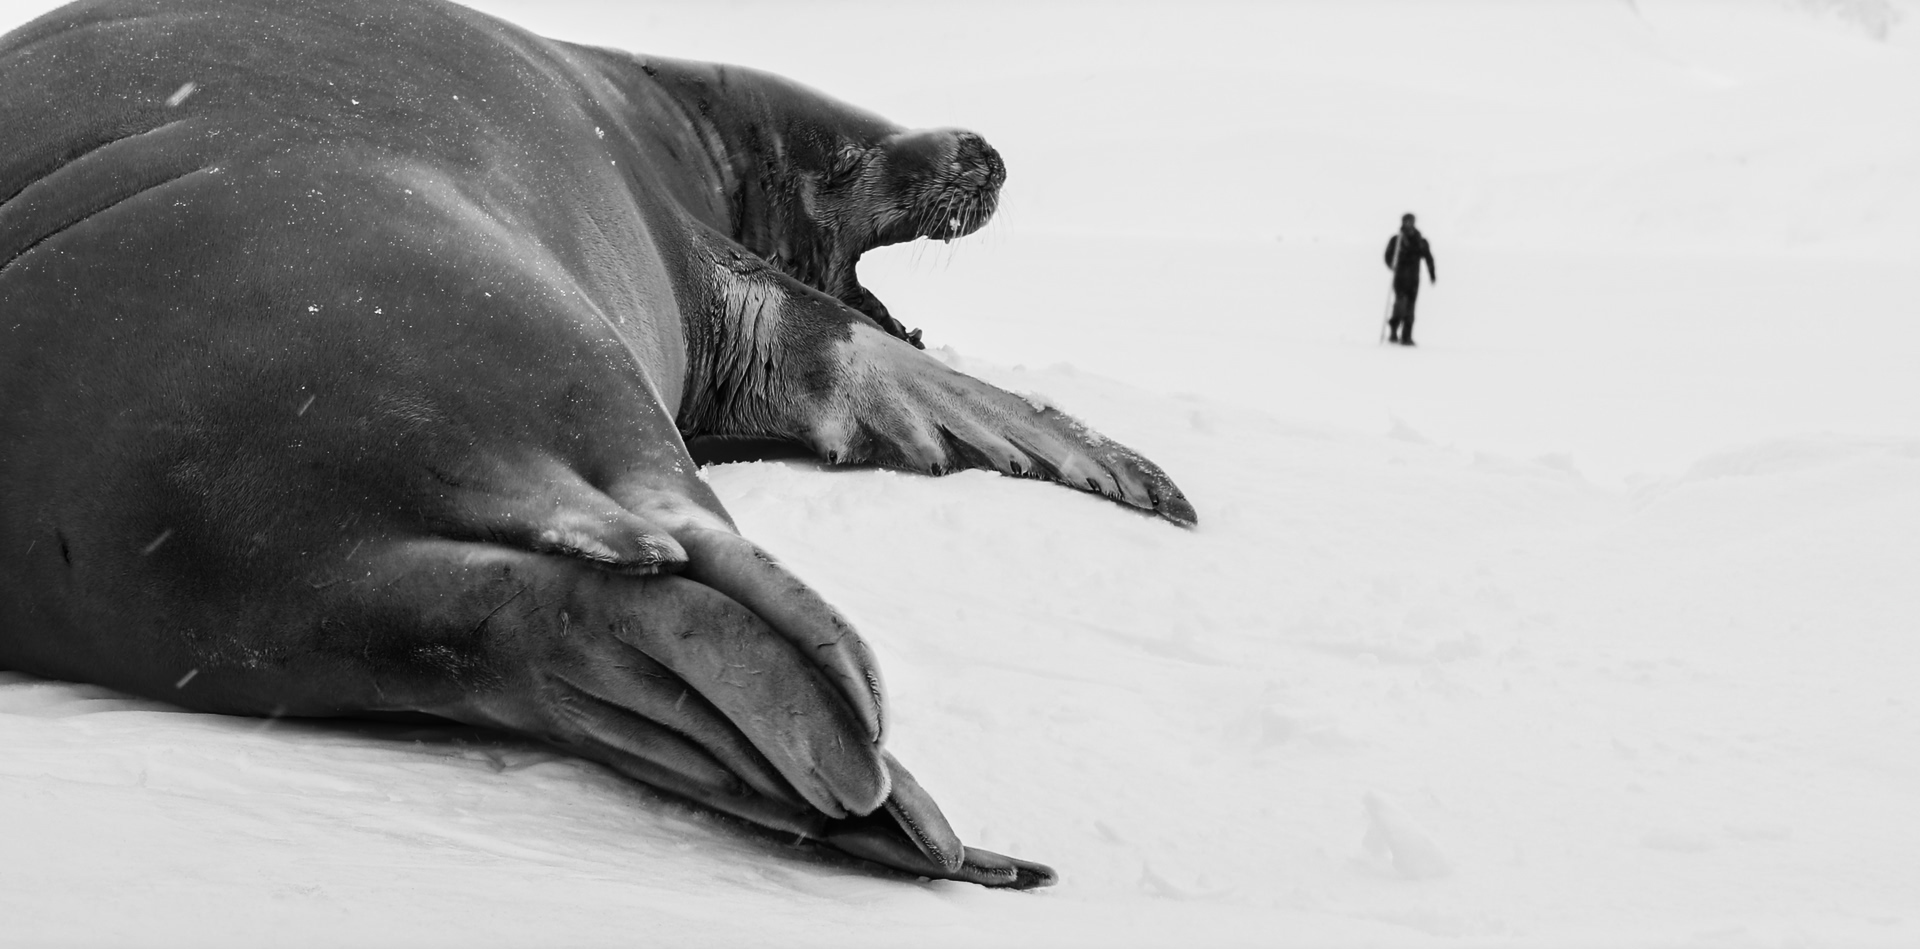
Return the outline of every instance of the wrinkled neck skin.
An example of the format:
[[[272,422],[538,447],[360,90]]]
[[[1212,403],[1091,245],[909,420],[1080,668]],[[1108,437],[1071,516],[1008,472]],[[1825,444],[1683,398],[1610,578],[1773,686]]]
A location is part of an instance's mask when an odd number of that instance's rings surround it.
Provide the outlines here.
[[[976,231],[993,212],[1005,170],[998,155],[975,134],[945,129],[912,131],[781,77],[740,67],[612,53],[613,80],[631,95],[665,95],[688,126],[684,137],[705,154],[680,158],[707,167],[710,194],[682,197],[689,211],[782,272],[859,310],[896,334],[903,332],[873,295],[858,283],[855,269],[860,255],[871,249],[927,236],[948,239]]]
[[[859,155],[901,129],[881,118],[834,103],[834,109],[813,104],[825,97],[778,77],[732,66],[640,57],[639,66],[669,95],[696,130],[710,166],[716,170],[725,219],[707,222],[790,276],[838,298],[852,281],[853,265],[858,255],[876,244],[826,197],[847,165],[847,154]]]

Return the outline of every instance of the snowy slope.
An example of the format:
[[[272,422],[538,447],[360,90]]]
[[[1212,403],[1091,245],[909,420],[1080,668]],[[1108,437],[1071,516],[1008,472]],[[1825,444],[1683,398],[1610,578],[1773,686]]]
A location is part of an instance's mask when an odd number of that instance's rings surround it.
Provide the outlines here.
[[[476,732],[204,717],[93,688],[0,675],[0,945],[307,945],[1920,945],[1919,697],[1920,399],[1912,277],[1920,243],[1920,8],[1905,2],[1626,3],[956,4],[488,3],[483,7],[556,36],[774,68],[910,124],[966,124],[994,140],[1011,167],[1003,219],[970,241],[875,254],[862,275],[942,358],[1010,389],[1037,393],[1163,463],[1198,505],[1201,529],[1187,533],[1058,488],[973,472],[937,479],[782,462],[718,465],[707,473],[743,528],[846,610],[877,646],[894,704],[893,743],[969,841],[1052,863],[1063,883],[1031,895],[888,878],[661,800],[588,764]],[[1374,346],[1385,290],[1379,250],[1402,210],[1420,213],[1443,279],[1422,295],[1419,350]],[[38,11],[8,4],[0,26]]]

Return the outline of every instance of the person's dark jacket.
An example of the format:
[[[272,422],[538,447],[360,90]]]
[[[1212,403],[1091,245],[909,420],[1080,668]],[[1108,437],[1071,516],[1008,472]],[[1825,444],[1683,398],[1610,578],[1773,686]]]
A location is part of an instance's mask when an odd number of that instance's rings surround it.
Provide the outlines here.
[[[1425,260],[1430,280],[1437,280],[1434,261],[1428,242],[1415,228],[1404,228],[1387,243],[1384,260],[1388,267],[1394,268],[1393,286],[1396,294],[1412,296],[1418,293],[1420,261]],[[1406,240],[1406,249],[1399,253],[1396,267],[1396,254],[1403,236]]]

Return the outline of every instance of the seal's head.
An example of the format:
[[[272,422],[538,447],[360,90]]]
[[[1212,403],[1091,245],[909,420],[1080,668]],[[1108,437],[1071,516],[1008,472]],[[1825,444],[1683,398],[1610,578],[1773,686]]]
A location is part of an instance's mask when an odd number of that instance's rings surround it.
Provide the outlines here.
[[[980,230],[996,209],[1007,171],[999,153],[975,132],[949,128],[890,131],[882,135],[847,135],[867,129],[844,128],[838,144],[818,167],[794,176],[796,212],[784,235],[787,239],[774,261],[791,275],[867,314],[885,329],[919,346],[919,332],[908,332],[857,279],[856,264],[865,251],[925,237],[948,241]]]
[[[807,200],[809,216],[857,252],[925,237],[948,240],[976,232],[994,212],[1006,174],[1002,158],[980,135],[960,129],[903,130],[865,147],[853,142],[843,145],[830,173],[812,183]]]
[[[687,124],[682,134],[656,124],[647,133],[671,139],[667,152],[678,155],[691,147],[706,152],[713,177],[692,210],[732,239],[788,275],[868,315],[888,331],[919,344],[855,278],[855,265],[866,250],[925,237],[948,240],[978,231],[995,211],[1007,170],[998,152],[976,133],[952,128],[908,129],[783,77],[738,67],[597,51],[607,76],[637,102],[665,92]]]

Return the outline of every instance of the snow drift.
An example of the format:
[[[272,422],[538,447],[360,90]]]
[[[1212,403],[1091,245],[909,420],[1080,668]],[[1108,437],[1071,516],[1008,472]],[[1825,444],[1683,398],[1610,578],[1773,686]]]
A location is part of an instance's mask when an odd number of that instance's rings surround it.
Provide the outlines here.
[[[911,125],[968,125],[991,139],[1010,165],[1003,215],[982,237],[873,254],[862,278],[952,364],[1057,405],[1164,464],[1199,506],[1202,528],[1188,533],[1061,489],[974,472],[938,479],[782,461],[716,465],[707,474],[747,534],[778,553],[867,632],[890,679],[895,742],[968,840],[1058,866],[1062,885],[1024,896],[882,876],[664,800],[581,761],[477,732],[205,717],[94,688],[0,673],[0,933],[21,944],[1216,945],[1910,945],[1920,940],[1920,754],[1920,607],[1908,576],[1920,558],[1920,390],[1911,284],[1920,228],[1920,30],[1910,2],[1497,4],[836,3],[481,4],[548,35],[778,70]],[[1420,350],[1375,346],[1387,286],[1379,249],[1407,209],[1433,241],[1442,280],[1422,296]],[[39,8],[10,3],[0,24],[22,23]]]

